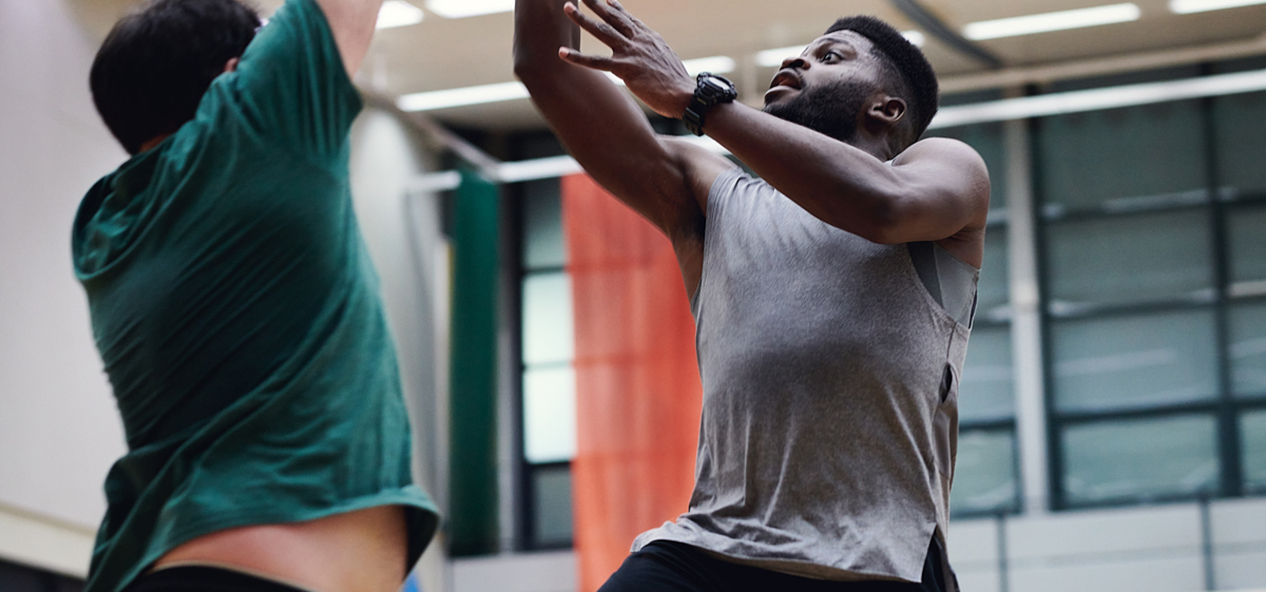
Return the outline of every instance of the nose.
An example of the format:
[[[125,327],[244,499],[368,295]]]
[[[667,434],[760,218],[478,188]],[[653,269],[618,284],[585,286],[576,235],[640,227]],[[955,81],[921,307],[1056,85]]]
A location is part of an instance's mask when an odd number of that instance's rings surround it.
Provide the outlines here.
[[[807,66],[808,62],[800,56],[784,59],[781,65],[781,69],[803,69]]]

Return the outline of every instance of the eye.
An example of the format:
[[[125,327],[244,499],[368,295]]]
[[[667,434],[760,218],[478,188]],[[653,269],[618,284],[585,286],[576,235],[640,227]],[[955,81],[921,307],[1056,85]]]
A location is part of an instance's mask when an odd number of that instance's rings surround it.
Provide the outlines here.
[[[839,53],[835,51],[829,51],[820,58],[820,62],[827,63],[842,60],[843,56]]]

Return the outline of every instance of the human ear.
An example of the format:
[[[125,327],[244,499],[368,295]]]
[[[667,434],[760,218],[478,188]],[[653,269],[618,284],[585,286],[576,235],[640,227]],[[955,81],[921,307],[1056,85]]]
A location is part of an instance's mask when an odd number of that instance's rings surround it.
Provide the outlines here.
[[[235,57],[228,60],[225,65],[223,73],[227,73],[234,72],[237,68],[240,62],[240,58]]]
[[[900,121],[904,115],[907,109],[907,104],[902,98],[885,95],[880,99],[873,103],[868,113],[868,115],[889,125],[894,125]]]

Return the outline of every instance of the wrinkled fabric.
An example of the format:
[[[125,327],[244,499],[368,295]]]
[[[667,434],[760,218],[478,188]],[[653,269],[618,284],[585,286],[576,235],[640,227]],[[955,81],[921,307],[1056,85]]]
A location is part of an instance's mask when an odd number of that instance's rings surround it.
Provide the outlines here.
[[[348,132],[362,102],[347,76],[324,15],[314,0],[290,0],[251,43],[236,71],[216,78],[193,119],[155,148],[136,156],[96,184],[82,202],[72,234],[75,270],[88,296],[94,335],[123,420],[129,452],[112,467],[105,485],[108,509],[98,534],[87,586],[88,592],[118,592],[165,552],[200,535],[238,526],[308,520],[378,505],[399,504],[407,507],[411,564],[430,539],[437,520],[432,502],[412,483],[409,427],[392,343],[384,317],[377,280],[356,223],[348,185]]]
[[[708,201],[702,282],[693,304],[704,397],[694,490],[686,513],[636,538],[634,551],[655,540],[675,541],[705,549],[732,561],[796,575],[846,581],[885,579],[919,583],[931,537],[945,538],[957,435],[957,386],[970,332],[934,300],[916,273],[906,245],[879,245],[820,221],[762,181],[732,169],[715,180]]]

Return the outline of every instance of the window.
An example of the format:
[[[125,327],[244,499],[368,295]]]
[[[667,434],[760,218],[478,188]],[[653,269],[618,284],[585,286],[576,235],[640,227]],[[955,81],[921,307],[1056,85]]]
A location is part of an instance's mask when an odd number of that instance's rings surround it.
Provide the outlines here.
[[[1266,391],[1266,237],[1266,179],[1259,158],[1266,145],[1266,97],[1259,93],[1047,117],[1034,122],[1034,177],[1039,204],[1053,493],[1056,508],[1127,503],[1262,491],[1266,459],[1249,443],[1261,441]],[[1195,67],[1098,82],[1112,84],[1195,75]]]
[[[566,547],[572,543],[571,477],[570,463],[576,451],[575,384],[570,275],[566,272],[567,255],[562,224],[558,179],[525,182],[520,185],[523,227],[521,255],[521,330],[523,465],[524,547],[531,549]]]

